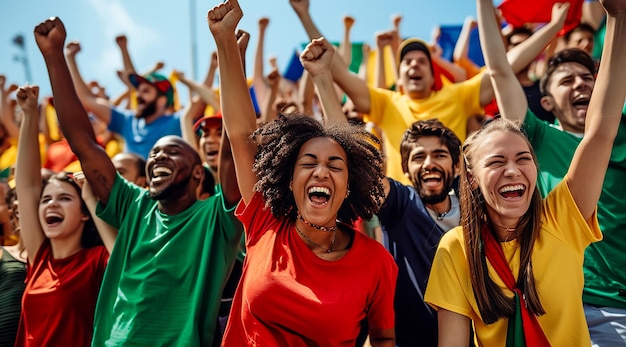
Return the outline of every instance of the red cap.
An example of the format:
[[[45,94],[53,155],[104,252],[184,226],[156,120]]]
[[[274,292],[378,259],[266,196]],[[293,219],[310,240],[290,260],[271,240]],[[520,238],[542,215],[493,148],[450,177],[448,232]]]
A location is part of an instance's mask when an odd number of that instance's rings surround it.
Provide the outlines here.
[[[202,117],[195,122],[193,126],[194,131],[199,131],[197,130],[205,126],[214,127],[221,126],[222,119],[222,115],[221,112],[217,112],[217,113],[211,116],[206,116],[206,115]]]

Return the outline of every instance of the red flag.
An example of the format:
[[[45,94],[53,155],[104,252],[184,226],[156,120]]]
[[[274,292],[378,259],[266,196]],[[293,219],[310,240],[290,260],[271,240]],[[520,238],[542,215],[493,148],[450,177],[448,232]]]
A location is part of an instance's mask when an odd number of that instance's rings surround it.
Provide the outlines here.
[[[563,29],[560,34],[570,31],[580,23],[582,12],[582,7],[584,0],[535,0],[531,1],[525,0],[503,0],[498,7],[506,21],[514,27],[520,27],[527,23],[547,23],[551,21],[552,8],[555,3],[560,2],[569,2],[570,6],[566,20]]]

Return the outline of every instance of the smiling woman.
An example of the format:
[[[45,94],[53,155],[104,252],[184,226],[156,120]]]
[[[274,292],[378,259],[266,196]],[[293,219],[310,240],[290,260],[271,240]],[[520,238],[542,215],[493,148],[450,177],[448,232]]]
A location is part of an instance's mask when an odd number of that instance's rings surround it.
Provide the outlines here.
[[[243,14],[237,1],[227,1],[208,12],[209,25],[218,46],[223,121],[230,138],[242,199],[235,212],[246,228],[246,265],[235,296],[223,342],[227,346],[259,345],[294,346],[309,345],[332,346],[354,346],[361,331],[361,323],[367,319],[372,346],[394,346],[394,324],[393,301],[397,268],[389,253],[378,243],[352,228],[351,224],[359,217],[371,218],[384,196],[381,154],[372,143],[374,137],[362,128],[346,124],[322,123],[310,116],[298,114],[283,115],[258,129],[251,99],[234,96],[247,95],[247,86],[238,57],[235,29]]]

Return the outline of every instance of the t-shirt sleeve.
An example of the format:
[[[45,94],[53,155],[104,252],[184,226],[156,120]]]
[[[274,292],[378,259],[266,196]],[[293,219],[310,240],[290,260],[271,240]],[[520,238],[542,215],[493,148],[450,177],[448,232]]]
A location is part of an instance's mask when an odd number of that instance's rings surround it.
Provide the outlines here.
[[[385,253],[380,253],[380,274],[378,277],[378,283],[374,291],[368,314],[368,319],[369,327],[382,330],[394,327],[394,298],[398,269],[390,254],[383,250]]]
[[[578,208],[572,196],[568,186],[566,176],[548,195],[543,202],[544,213],[543,222],[543,226],[548,230],[580,252],[583,253],[585,249],[590,243],[602,240],[602,235],[597,218],[597,208],[594,212],[589,222],[585,220]]]
[[[542,124],[543,121],[536,117],[534,113],[529,108],[526,113],[523,124],[522,128],[524,132],[533,146],[538,143],[539,143],[545,132],[545,127],[548,123]]]
[[[368,88],[370,95],[370,111],[366,118],[367,121],[370,121],[376,124],[380,124],[386,112],[387,105],[392,102],[392,91],[387,90],[368,86]]]
[[[130,114],[124,113],[115,108],[111,108],[110,123],[109,121],[108,128],[109,130],[117,134],[123,134],[124,124],[127,117],[131,116]]]
[[[119,173],[116,173],[115,180],[107,203],[105,206],[99,201],[96,208],[96,215],[115,228],[119,230],[126,216],[128,211],[132,210],[130,205],[139,203],[140,197],[145,194],[145,190],[128,182],[119,175]]]
[[[265,220],[271,216],[269,209],[265,207],[265,202],[261,193],[256,191],[247,206],[242,198],[236,208],[235,214],[243,225],[245,232],[246,244],[253,242],[261,235],[263,231],[259,226],[263,225]]]
[[[389,226],[395,225],[402,218],[402,214],[406,211],[407,199],[407,194],[404,194],[404,189],[410,189],[401,183],[390,178],[387,178],[390,186],[390,190],[382,206],[377,214],[381,224]]]
[[[219,200],[219,217],[222,222],[220,224],[222,233],[225,235],[225,239],[230,243],[232,241],[236,239],[237,242],[240,242],[243,231],[243,226],[241,222],[237,217],[235,213],[237,206],[233,206],[229,208],[226,207],[226,203],[223,195],[221,191],[215,195],[215,198]]]
[[[462,245],[463,240],[459,237],[462,232],[461,227],[457,227],[443,235],[434,258],[425,294],[425,301],[436,309],[441,308],[472,318],[474,313],[467,295],[473,295],[469,273],[469,266]]]

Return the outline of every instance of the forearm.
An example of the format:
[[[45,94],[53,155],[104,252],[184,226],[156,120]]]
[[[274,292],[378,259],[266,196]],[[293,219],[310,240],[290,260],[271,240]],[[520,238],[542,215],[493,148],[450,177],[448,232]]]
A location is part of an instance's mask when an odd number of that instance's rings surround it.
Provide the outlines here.
[[[335,92],[334,84],[329,73],[324,73],[312,78],[313,82],[315,86],[321,103],[324,116],[324,119],[331,123],[347,123],[347,120],[342,111],[340,103]]]
[[[531,63],[548,45],[556,36],[563,26],[563,21],[557,20],[553,20],[536,32],[526,40],[510,50],[507,54],[507,58],[515,74],[521,71]]]

